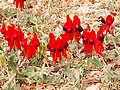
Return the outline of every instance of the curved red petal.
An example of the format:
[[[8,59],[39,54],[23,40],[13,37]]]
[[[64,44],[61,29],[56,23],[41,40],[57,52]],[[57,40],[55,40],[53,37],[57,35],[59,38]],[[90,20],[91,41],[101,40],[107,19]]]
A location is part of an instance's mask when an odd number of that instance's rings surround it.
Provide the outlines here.
[[[108,15],[106,18],[106,23],[107,25],[111,25],[113,23],[114,19],[111,15]]]

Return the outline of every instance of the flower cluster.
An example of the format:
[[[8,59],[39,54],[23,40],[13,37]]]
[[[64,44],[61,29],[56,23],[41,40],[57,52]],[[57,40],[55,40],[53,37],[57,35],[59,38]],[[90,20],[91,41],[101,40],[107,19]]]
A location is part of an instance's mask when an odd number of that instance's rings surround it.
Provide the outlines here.
[[[37,37],[36,33],[33,33],[33,38],[30,40],[27,39],[29,38],[22,38],[21,45],[24,49],[24,57],[27,56],[29,60],[32,56],[33,54],[35,58],[36,56],[36,51],[40,44],[40,43]]]
[[[102,43],[104,40],[104,34],[103,36],[104,27],[103,29],[104,25],[102,25],[97,33],[97,36],[94,30],[90,30],[90,26],[88,24],[85,30],[84,29],[82,36],[84,48],[84,49],[82,50],[86,52],[86,56],[89,52],[91,56],[92,54],[93,46],[95,51],[95,52],[100,55],[103,56],[102,51],[103,47]]]
[[[67,46],[68,48],[68,41],[71,41],[71,43],[74,37],[76,41],[79,45],[79,40],[82,38],[84,49],[82,51],[86,52],[86,54],[87,56],[89,52],[91,56],[92,54],[92,52],[94,48],[95,52],[101,56],[103,56],[102,49],[103,51],[103,44],[102,44],[104,40],[105,35],[103,34],[105,30],[106,32],[106,36],[109,31],[110,27],[112,24],[114,20],[114,16],[116,16],[116,13],[111,13],[111,15],[108,15],[106,18],[106,20],[101,16],[98,18],[101,19],[102,24],[97,32],[90,28],[89,23],[85,29],[82,28],[80,20],[78,16],[76,14],[73,18],[73,22],[71,19],[68,14],[66,17],[66,21],[64,25],[63,26],[63,30],[65,31],[63,35],[62,33],[57,39],[52,32],[51,34],[50,32],[49,37],[50,39],[48,44],[48,48],[50,51],[50,55],[52,56],[54,64],[55,63],[56,63],[58,59],[61,60],[61,54],[63,54],[63,56],[67,58],[67,56],[66,51],[68,50]]]
[[[8,26],[8,30],[7,30],[5,25],[3,21],[2,28],[0,31],[4,36],[7,41],[8,41],[8,46],[10,47],[10,51],[11,50],[15,47],[20,50],[21,50],[21,46],[20,43],[22,39],[24,36],[24,34],[21,30],[20,26],[18,26],[18,29],[16,29],[14,24],[12,24]]]
[[[27,1],[25,0],[14,0],[15,5],[16,3],[16,8],[20,7],[20,8],[22,12],[22,8],[24,7],[24,1]]]
[[[31,41],[27,38],[24,37],[24,34],[21,29],[19,25],[17,29],[16,29],[14,24],[12,24],[8,26],[8,30],[7,30],[5,25],[3,21],[2,26],[2,27],[0,31],[4,36],[6,41],[7,39],[8,43],[9,48],[10,46],[10,51],[15,47],[19,50],[21,50],[21,45],[23,47],[24,51],[24,57],[28,56],[27,57],[29,60],[32,56],[33,54],[35,58],[36,55],[36,52],[37,48],[40,44],[40,43],[35,32],[33,35],[33,39],[32,37]]]
[[[111,15],[108,15],[106,18],[106,20],[101,16],[98,18],[101,19],[102,24],[104,24],[104,30],[106,30],[106,36],[108,34],[110,27],[114,21],[114,16],[116,16],[116,13],[111,12],[110,11]]]
[[[89,51],[92,56],[93,45],[94,47],[95,52],[101,56],[103,56],[102,49],[103,51],[103,45],[102,44],[104,40],[105,35],[103,34],[105,30],[106,31],[106,35],[107,35],[110,29],[110,27],[112,24],[114,20],[114,16],[116,16],[116,13],[112,13],[112,11],[110,16],[109,14],[106,18],[106,20],[101,16],[98,18],[101,19],[102,25],[101,24],[99,31],[98,29],[97,35],[94,30],[90,31],[90,27],[89,24],[83,32],[83,36],[82,34],[84,49],[82,50],[86,52],[86,56]]]
[[[80,24],[80,20],[76,14],[74,17],[73,23],[70,17],[69,16],[68,14],[66,17],[66,21],[63,27],[63,29],[67,35],[70,41],[71,40],[72,41],[75,36],[75,39],[78,44],[79,42],[79,40],[81,36],[81,31],[82,33],[83,29]]]
[[[67,37],[66,39],[66,33],[62,34],[57,38],[55,37],[53,33],[50,33],[49,36],[50,39],[48,45],[47,46],[50,51],[50,55],[51,55],[53,59],[52,62],[55,63],[56,63],[58,59],[61,60],[61,56],[63,53],[63,56],[67,58],[67,56],[66,52],[68,49],[68,41],[67,43],[68,39]]]

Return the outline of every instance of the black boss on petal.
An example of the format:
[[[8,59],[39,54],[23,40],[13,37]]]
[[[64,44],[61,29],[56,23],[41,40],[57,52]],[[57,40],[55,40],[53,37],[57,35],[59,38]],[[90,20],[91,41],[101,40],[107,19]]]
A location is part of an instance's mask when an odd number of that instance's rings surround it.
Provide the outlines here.
[[[92,39],[90,39],[89,42],[90,44],[94,44],[94,40]]]
[[[83,40],[84,43],[88,43],[88,39],[84,37]]]
[[[66,31],[66,29],[67,28],[63,27],[63,30]]]
[[[75,28],[76,31],[78,31],[82,32],[83,30],[83,29],[80,25],[76,25]]]
[[[101,22],[105,24],[105,18],[104,20],[102,17]]]
[[[47,47],[50,51],[51,47],[48,45],[47,46]]]
[[[70,28],[67,29],[68,33],[72,33],[72,29]]]
[[[56,49],[54,48],[50,48],[50,51],[54,53],[55,51],[56,53]]]
[[[57,50],[60,52],[63,50],[62,47],[59,47]]]
[[[99,40],[103,41],[104,40],[104,36],[105,35],[101,34],[100,33]]]
[[[62,46],[65,48],[67,48],[68,47],[68,43],[67,42]]]

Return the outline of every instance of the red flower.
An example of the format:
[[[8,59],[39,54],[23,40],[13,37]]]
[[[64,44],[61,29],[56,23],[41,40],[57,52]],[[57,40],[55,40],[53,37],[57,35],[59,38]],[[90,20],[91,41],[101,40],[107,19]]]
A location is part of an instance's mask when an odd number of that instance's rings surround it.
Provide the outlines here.
[[[62,39],[62,45],[63,49],[62,54],[65,55],[63,56],[67,58],[67,56],[66,52],[68,49],[68,42],[69,38],[68,40],[69,37],[67,33],[62,34],[60,35]]]
[[[63,29],[69,36],[69,40],[71,40],[72,42],[73,38],[73,33],[72,26],[73,24],[71,18],[70,19],[69,15],[67,15],[66,18],[67,19],[65,25],[64,23]]]
[[[5,35],[6,31],[6,27],[4,21],[2,24],[2,30],[1,28],[0,32]]]
[[[102,52],[103,48],[102,42],[104,41],[104,37],[103,33],[104,29],[104,23],[100,28],[98,32],[97,33],[97,38],[95,39],[94,48],[97,54],[101,55],[102,56],[103,56]]]
[[[50,33],[49,36],[50,40],[48,44],[48,48],[50,51],[50,55],[51,55],[53,59],[52,62],[55,64],[59,58],[60,61],[61,59],[61,55],[62,53],[61,52],[63,51],[62,42],[60,38],[58,37],[56,41],[55,37],[53,33]]]
[[[53,33],[50,33],[49,36],[50,39],[48,45],[47,46],[50,51],[50,55],[51,55],[53,59],[52,62],[55,64],[57,61],[62,59],[61,55],[63,54],[65,58],[66,57],[67,58],[66,50],[67,50],[68,45],[67,41],[69,40],[67,36],[65,36],[69,34],[67,32],[66,35],[64,34],[59,35],[62,36],[57,38],[57,40]]]
[[[18,47],[16,48],[20,50],[21,48],[20,43],[21,39],[23,36],[23,34],[21,30],[17,30],[15,29],[15,25],[13,24],[12,23],[9,27],[8,25],[8,30],[5,29],[5,25],[3,23],[2,29],[3,30],[1,30],[4,35],[5,38],[8,42],[8,46],[10,46],[10,50],[12,50],[14,46]],[[19,27],[18,27],[19,29],[21,28]],[[20,35],[19,36],[19,34],[20,34]],[[21,34],[22,34],[22,35],[21,36]]]
[[[116,16],[116,13],[111,12],[111,15],[108,15],[106,18],[106,20],[101,16],[98,18],[102,20],[101,21],[104,25],[105,23],[104,30],[106,30],[106,36],[108,34],[110,27],[114,21],[114,16]]]
[[[27,41],[29,40],[26,38],[22,38],[21,45],[24,49],[24,57],[26,57],[27,55],[28,60],[34,55],[35,58],[36,56],[36,51],[38,46],[39,48],[40,43],[37,37],[36,33],[34,33],[34,35],[32,36],[34,36],[31,40],[29,44],[28,43]]]
[[[26,0],[14,0],[15,5],[16,3],[16,7],[17,9],[19,5],[21,9],[21,11],[24,6],[24,1]]]
[[[87,27],[83,33],[82,38],[83,36],[83,43],[84,47],[83,51],[85,51],[87,56],[88,52],[92,55],[93,46],[95,42],[96,35],[94,30],[93,29],[90,33],[90,26],[88,24]]]
[[[50,33],[49,36],[50,39],[48,45],[47,46],[50,51],[50,55],[51,55],[53,59],[52,61],[54,64],[58,61],[57,60],[56,47],[56,42],[55,37],[53,33]]]
[[[78,44],[79,42],[79,40],[81,36],[81,33],[79,33],[83,31],[83,29],[80,25],[80,20],[76,14],[74,17],[73,23],[73,27],[75,39]]]

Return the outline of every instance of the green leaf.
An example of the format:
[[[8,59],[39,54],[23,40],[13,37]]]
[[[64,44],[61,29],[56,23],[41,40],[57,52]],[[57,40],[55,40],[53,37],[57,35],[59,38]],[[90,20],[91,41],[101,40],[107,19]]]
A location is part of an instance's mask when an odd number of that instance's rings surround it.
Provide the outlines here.
[[[8,64],[14,72],[17,72],[16,68],[16,64],[12,61],[8,61]]]
[[[45,82],[51,84],[59,83],[59,81],[56,76],[52,75],[54,76],[47,76]]]
[[[102,68],[103,66],[102,62],[98,60],[96,60],[95,57],[92,61],[92,63],[95,69],[96,68],[99,69],[97,68]]]
[[[105,71],[105,75],[106,75],[111,78],[119,78],[119,77],[116,72],[108,69]]]
[[[13,55],[10,57],[10,61],[14,62],[13,61],[15,60],[15,56]]]
[[[91,65],[90,64],[90,59],[88,58],[87,62],[87,66]]]
[[[0,50],[3,51],[2,47],[0,45]]]
[[[34,26],[33,28],[33,32],[37,32],[37,30]]]

